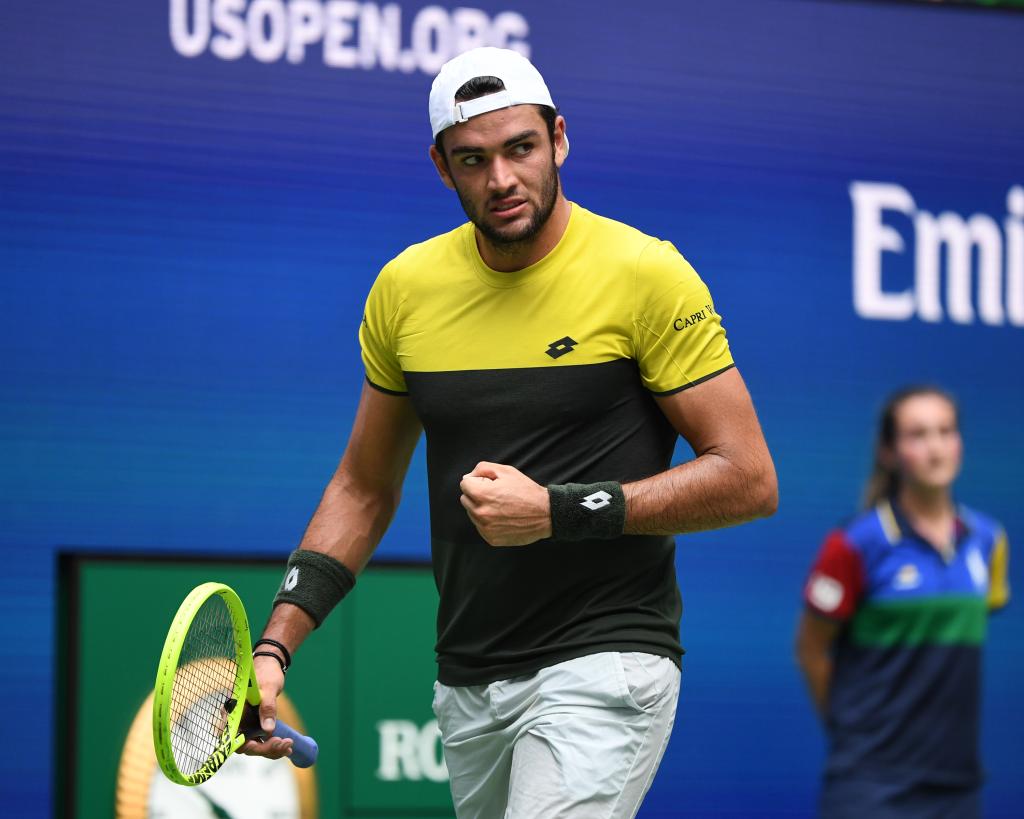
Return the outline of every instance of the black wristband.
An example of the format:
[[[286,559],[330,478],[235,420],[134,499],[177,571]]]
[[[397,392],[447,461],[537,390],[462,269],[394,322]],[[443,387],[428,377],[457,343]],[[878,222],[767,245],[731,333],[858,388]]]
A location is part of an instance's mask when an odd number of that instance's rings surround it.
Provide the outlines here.
[[[590,484],[565,484],[548,486],[551,513],[552,539],[559,540],[609,539],[622,535],[625,524],[626,514],[624,491],[619,483],[610,481]]]
[[[274,607],[285,602],[302,608],[313,620],[318,628],[330,612],[354,587],[356,580],[352,572],[340,562],[323,553],[305,549],[296,549],[289,557],[286,574],[274,601]]]
[[[278,649],[282,652],[285,667],[290,667],[292,664],[291,654],[285,645],[273,639],[267,638],[262,638],[253,643],[253,649],[254,649],[261,645],[269,645]]]
[[[277,660],[281,667],[282,673],[286,674],[289,666],[284,661],[281,656],[273,652],[267,651],[253,653],[253,658],[261,656],[267,656],[272,657]]]

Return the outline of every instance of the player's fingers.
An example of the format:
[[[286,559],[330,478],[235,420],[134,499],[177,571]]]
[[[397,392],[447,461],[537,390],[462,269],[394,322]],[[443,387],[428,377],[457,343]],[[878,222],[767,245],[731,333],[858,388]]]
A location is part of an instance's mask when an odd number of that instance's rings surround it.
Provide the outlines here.
[[[276,695],[271,692],[264,692],[261,687],[261,695],[263,698],[259,706],[259,713],[261,728],[268,733],[272,733],[276,725]]]
[[[239,753],[273,759],[278,759],[292,754],[293,740],[272,737],[263,741],[255,740],[250,740],[244,743],[239,749]]]
[[[500,471],[503,467],[502,465],[483,461],[477,464],[467,477],[486,478],[493,480],[497,478]]]
[[[464,495],[460,497],[460,502],[466,511],[471,520],[478,529],[481,524],[478,515],[482,505],[475,502]]]
[[[467,513],[468,517],[480,534],[486,538],[485,532],[487,525],[483,519],[478,514],[480,507],[475,505],[463,496],[460,500]]]
[[[261,701],[258,710],[261,728],[268,733],[273,732],[276,722],[276,698],[283,688],[284,676],[280,663],[272,657],[261,656],[253,658],[254,668],[260,692]]]
[[[466,475],[460,483],[460,488],[464,496],[468,497],[472,502],[478,502],[483,499],[491,480],[479,477]]]

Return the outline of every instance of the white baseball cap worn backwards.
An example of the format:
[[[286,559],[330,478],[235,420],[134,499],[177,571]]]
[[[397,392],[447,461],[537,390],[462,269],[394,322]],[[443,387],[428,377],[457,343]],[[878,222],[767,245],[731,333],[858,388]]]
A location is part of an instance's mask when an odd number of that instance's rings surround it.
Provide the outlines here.
[[[556,108],[542,76],[527,58],[513,50],[490,47],[479,47],[454,57],[443,66],[433,82],[429,97],[429,115],[434,138],[443,130],[477,115],[504,108],[522,104],[538,104]],[[464,102],[455,102],[455,94],[468,81],[481,76],[492,76],[502,80],[505,90]]]

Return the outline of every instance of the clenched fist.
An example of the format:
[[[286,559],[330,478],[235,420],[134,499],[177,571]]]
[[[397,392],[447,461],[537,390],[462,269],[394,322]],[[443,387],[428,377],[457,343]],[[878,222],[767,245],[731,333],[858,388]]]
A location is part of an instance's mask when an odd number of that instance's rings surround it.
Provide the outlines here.
[[[551,536],[550,503],[547,489],[532,480],[515,468],[507,465],[481,462],[459,483],[462,493],[460,501],[481,536],[492,546],[523,546]]]

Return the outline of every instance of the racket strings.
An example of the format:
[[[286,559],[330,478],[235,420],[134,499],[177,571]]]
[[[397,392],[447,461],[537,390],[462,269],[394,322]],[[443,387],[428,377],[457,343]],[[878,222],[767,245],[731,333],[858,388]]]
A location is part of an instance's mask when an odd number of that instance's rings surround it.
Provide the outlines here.
[[[238,669],[235,651],[234,628],[230,614],[222,598],[215,594],[204,603],[193,620],[181,649],[172,691],[170,737],[175,763],[182,774],[190,776],[204,766],[221,744],[229,716],[224,704],[233,698]]]

